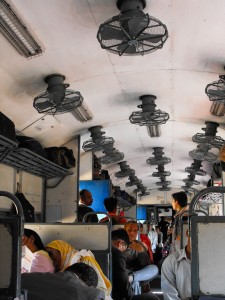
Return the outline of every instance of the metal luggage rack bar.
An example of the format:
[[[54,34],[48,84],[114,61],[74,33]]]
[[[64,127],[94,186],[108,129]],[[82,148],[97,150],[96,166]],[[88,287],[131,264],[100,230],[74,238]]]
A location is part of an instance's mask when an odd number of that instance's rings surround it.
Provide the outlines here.
[[[18,147],[18,143],[17,143],[14,141],[4,136],[0,135],[0,162],[5,156],[9,155],[7,154],[12,150],[10,149],[14,149]]]
[[[20,170],[22,170],[35,175],[40,176],[46,179],[48,179],[58,177],[62,177],[73,174],[74,173],[60,166],[33,152],[28,149],[24,148],[18,148],[10,151],[10,152],[7,156],[3,158],[2,163]]]

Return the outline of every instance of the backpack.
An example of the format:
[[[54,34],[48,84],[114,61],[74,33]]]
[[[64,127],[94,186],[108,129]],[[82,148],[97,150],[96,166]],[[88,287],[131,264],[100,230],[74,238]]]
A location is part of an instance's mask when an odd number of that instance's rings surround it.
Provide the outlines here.
[[[35,222],[35,210],[33,206],[31,204],[25,197],[23,193],[16,193],[15,196],[17,197],[21,204],[23,209],[24,214],[25,222],[31,223]],[[14,205],[13,204],[12,212],[15,216],[16,212],[16,209]]]

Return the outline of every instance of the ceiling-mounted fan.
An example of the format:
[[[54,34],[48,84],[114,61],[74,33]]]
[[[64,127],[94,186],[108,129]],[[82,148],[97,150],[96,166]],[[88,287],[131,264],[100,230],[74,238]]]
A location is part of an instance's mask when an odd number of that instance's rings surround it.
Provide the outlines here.
[[[117,0],[117,6],[121,13],[104,22],[100,26],[97,34],[97,38],[102,48],[114,53],[121,55],[134,55],[139,54],[143,55],[162,48],[168,37],[167,27],[157,19],[146,14],[143,11],[146,5],[146,0]]]
[[[213,153],[211,152],[207,152],[211,149],[211,145],[209,144],[201,144],[197,146],[197,149],[195,149],[189,152],[189,156],[194,159],[196,160],[203,161],[213,162],[217,160],[217,156]]]
[[[114,139],[112,137],[108,137],[102,136],[106,133],[102,131],[101,130],[102,126],[95,126],[88,129],[91,133],[91,139],[84,142],[82,146],[83,150],[86,151],[90,151],[90,150],[94,152],[97,151],[104,151],[106,146],[110,146],[112,147],[114,143]]]
[[[146,161],[147,164],[156,165],[163,165],[167,164],[171,162],[171,159],[167,157],[163,157],[164,153],[162,150],[163,150],[163,147],[153,147],[154,151],[153,150],[153,155],[155,155],[155,157],[149,157]]]
[[[69,89],[68,90],[69,84],[64,84],[65,76],[60,74],[52,74],[45,77],[44,80],[48,85],[47,90],[34,98],[33,107],[40,113],[52,115],[55,115],[74,111],[74,109],[81,106],[83,101],[83,98],[80,92]]]
[[[185,168],[185,172],[192,174],[202,176],[204,176],[208,173],[202,169],[201,170],[202,165],[202,161],[194,159],[194,161],[191,166],[192,167],[187,167]]]
[[[138,177],[134,175],[130,175],[129,178],[130,181],[125,183],[125,186],[128,187],[135,185],[141,184],[142,182],[142,180],[138,179]]]
[[[142,108],[142,111],[135,111],[130,115],[129,119],[132,124],[136,124],[142,126],[152,126],[164,124],[168,121],[169,117],[169,114],[163,111],[155,109],[156,105],[155,102],[156,96],[152,95],[144,95],[139,97],[139,98],[142,102],[142,104],[137,106],[138,108]]]
[[[98,158],[100,162],[100,163],[104,164],[108,164],[117,162],[123,159],[124,158],[124,154],[121,152],[112,147],[107,147],[103,152],[105,155]]]
[[[129,164],[128,166],[126,162],[127,161],[124,161],[119,163],[121,171],[117,171],[119,172],[114,173],[115,177],[120,178],[125,177],[129,177],[127,176],[133,175],[135,174],[135,170],[130,168]]]
[[[205,121],[206,127],[207,128],[202,128],[203,131],[205,131],[205,133],[198,133],[192,137],[193,142],[200,143],[208,144],[212,146],[217,148],[221,148],[225,141],[221,137],[217,136],[216,137],[217,130],[217,126],[218,128],[219,124],[215,122],[211,122],[207,121],[206,123]]]
[[[225,103],[225,75],[219,75],[219,80],[217,81],[215,81],[207,85],[205,89],[205,93],[206,93],[210,101],[214,101],[219,102],[223,104]]]

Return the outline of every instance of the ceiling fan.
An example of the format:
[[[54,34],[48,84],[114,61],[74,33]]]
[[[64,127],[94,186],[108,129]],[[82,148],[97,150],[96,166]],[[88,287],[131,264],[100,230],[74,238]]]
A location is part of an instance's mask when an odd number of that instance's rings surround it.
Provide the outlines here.
[[[117,7],[122,12],[101,24],[97,33],[97,38],[102,48],[114,53],[121,55],[134,55],[139,54],[143,55],[162,48],[168,37],[167,27],[159,20],[144,13],[143,10],[146,5],[146,0],[117,0]]]
[[[52,74],[45,77],[44,80],[48,85],[47,90],[43,92],[39,95],[34,98],[33,107],[40,113],[51,115],[64,114],[62,113],[73,112],[76,108],[82,106],[83,98],[80,92],[69,89],[68,90],[69,84],[64,84],[65,76],[60,74]]]

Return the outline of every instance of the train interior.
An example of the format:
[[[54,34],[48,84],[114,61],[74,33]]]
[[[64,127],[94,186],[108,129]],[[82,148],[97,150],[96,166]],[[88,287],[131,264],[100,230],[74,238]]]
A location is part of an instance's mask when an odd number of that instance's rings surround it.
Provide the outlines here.
[[[223,239],[225,209],[224,201],[225,143],[225,53],[224,26],[225,4],[223,0],[64,0],[0,0],[0,200],[0,254],[1,260],[0,275],[0,299],[20,298],[20,274],[21,238],[24,227],[38,231],[45,244],[52,238],[63,238],[77,248],[86,248],[92,250],[106,275],[111,279],[111,236],[112,224],[89,224],[77,222],[77,211],[80,197],[79,191],[83,189],[90,190],[94,201],[91,206],[100,221],[107,213],[103,202],[106,197],[115,197],[118,201],[117,212],[119,216],[142,223],[146,234],[164,218],[171,221],[175,214],[171,204],[173,193],[184,191],[188,198],[188,220],[177,219],[181,250],[185,247],[185,235],[187,228],[192,240],[192,297],[203,299],[207,296],[225,297],[224,283],[225,275],[221,267],[225,262]],[[23,212],[17,198],[18,194],[24,195],[34,209],[32,222],[24,221]],[[163,299],[159,276],[150,283],[151,291]],[[17,217],[10,215],[13,201],[16,208]],[[18,254],[12,260],[12,253]]]

